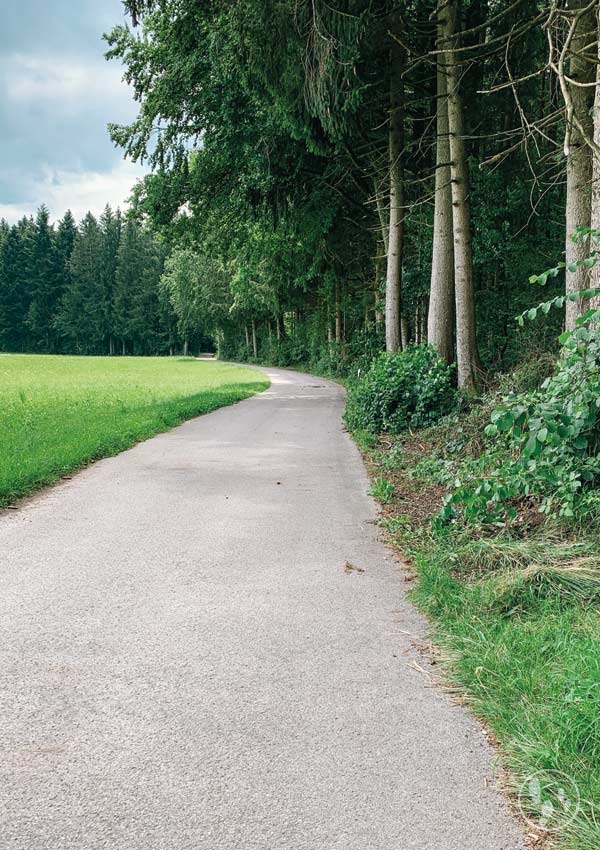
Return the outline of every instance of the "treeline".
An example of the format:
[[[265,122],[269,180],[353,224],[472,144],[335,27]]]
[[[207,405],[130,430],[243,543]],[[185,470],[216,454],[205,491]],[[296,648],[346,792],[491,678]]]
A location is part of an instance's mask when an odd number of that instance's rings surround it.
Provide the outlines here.
[[[96,354],[165,354],[180,350],[184,344],[177,330],[176,319],[168,298],[159,286],[164,264],[165,250],[163,243],[150,230],[107,206],[99,220],[89,212],[77,227],[70,211],[54,226],[50,224],[48,210],[42,205],[35,218],[24,218],[11,228],[5,221],[0,222],[0,350],[12,352]]]
[[[187,315],[204,303],[218,304],[211,319],[223,355],[311,363],[340,370],[358,356],[429,340],[446,360],[457,362],[460,386],[472,391],[487,370],[510,367],[525,351],[555,344],[562,318],[554,311],[523,333],[513,317],[542,298],[527,279],[567,253],[567,282],[562,269],[546,280],[551,296],[587,285],[590,271],[575,265],[590,251],[585,236],[573,243],[571,233],[593,221],[592,160],[596,149],[593,101],[598,41],[597,8],[581,0],[546,4],[531,0],[499,3],[494,0],[349,0],[341,5],[315,0],[213,2],[128,0],[129,11],[142,28],[117,27],[109,36],[109,56],[121,59],[140,104],[139,117],[129,126],[112,126],[112,138],[133,158],[149,160],[155,172],[137,188],[135,210],[158,227],[173,250],[194,251],[199,259],[192,278],[177,296],[192,298]],[[572,324],[582,306],[569,302],[568,321]]]
[[[66,283],[46,297],[44,287],[21,263],[23,304],[14,312],[23,319],[16,344],[34,350],[83,347],[132,351],[167,351],[195,335],[212,334],[223,357],[309,364],[322,370],[343,371],[383,350],[393,351],[428,340],[446,361],[456,362],[459,386],[472,392],[488,372],[511,367],[526,351],[554,347],[564,319],[554,308],[523,331],[513,319],[543,298],[529,277],[552,266],[543,299],[597,285],[599,268],[585,263],[591,250],[590,229],[600,227],[600,106],[598,90],[598,7],[584,0],[498,2],[494,0],[350,0],[338,5],[318,0],[238,0],[198,4],[195,0],[127,0],[134,28],[119,26],[108,35],[108,56],[121,60],[141,108],[131,126],[111,126],[112,139],[133,159],[148,162],[154,171],[135,189],[132,207],[151,272],[126,290],[138,302],[142,290],[152,294],[147,337],[137,318],[144,309],[119,307],[117,275],[98,300],[111,306],[86,311],[95,333],[73,333],[76,305],[69,314]],[[587,308],[587,299],[572,298],[564,310],[569,328]],[[43,241],[43,225],[19,224],[27,242]],[[161,248],[170,259],[162,287],[148,282],[160,278]],[[61,225],[47,239],[59,246]]]

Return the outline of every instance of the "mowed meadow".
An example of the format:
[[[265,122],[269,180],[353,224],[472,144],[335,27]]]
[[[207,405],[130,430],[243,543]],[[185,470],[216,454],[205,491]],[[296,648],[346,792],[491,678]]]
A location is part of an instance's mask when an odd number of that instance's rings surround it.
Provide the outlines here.
[[[190,418],[246,398],[268,387],[269,382],[264,374],[229,364],[185,358],[147,357],[93,357],[26,355],[0,355],[0,506],[6,506],[20,497],[94,460],[120,452],[138,442]]]

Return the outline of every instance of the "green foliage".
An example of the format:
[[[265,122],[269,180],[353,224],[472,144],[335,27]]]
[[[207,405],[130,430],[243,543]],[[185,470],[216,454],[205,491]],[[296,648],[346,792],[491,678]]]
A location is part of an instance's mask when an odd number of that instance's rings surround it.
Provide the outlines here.
[[[346,414],[346,421],[351,429],[365,429],[376,433],[384,431],[398,433],[409,428],[416,428],[431,425],[455,406],[458,397],[452,385],[452,369],[439,359],[433,349],[427,346],[414,346],[398,354],[382,354],[374,360],[368,372],[353,383],[349,392]]]
[[[378,477],[373,480],[370,489],[370,495],[385,504],[389,504],[393,498],[395,488],[385,477]]]
[[[188,359],[160,358],[92,358],[19,355],[0,355],[0,445],[11,448],[0,455],[0,505],[4,505],[76,468],[93,460],[122,451],[137,442],[169,428],[184,420],[250,396],[269,385],[264,375],[237,367]]]
[[[89,212],[77,228],[69,211],[56,227],[49,222],[48,211],[42,205],[35,219],[24,219],[13,227],[0,223],[0,350],[14,352],[101,354],[128,352],[137,354],[166,353],[178,347],[181,341],[174,326],[173,311],[168,300],[161,300],[159,285],[165,253],[162,242],[151,229],[130,219],[123,225],[120,211],[114,212],[107,205],[99,221]]]
[[[468,521],[507,522],[517,517],[519,504],[526,502],[536,505],[541,513],[573,518],[578,504],[584,505],[586,493],[598,486],[600,476],[600,310],[591,309],[578,319],[576,328],[561,335],[562,350],[553,375],[544,380],[540,388],[520,393],[509,393],[493,411],[485,432],[489,445],[480,457],[462,466],[457,488],[446,500],[444,516],[452,519],[459,511]],[[587,290],[579,296],[589,297]]]

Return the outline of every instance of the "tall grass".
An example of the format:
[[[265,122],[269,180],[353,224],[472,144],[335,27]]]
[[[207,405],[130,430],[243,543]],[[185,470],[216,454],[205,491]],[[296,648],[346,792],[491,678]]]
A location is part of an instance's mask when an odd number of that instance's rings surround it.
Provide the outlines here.
[[[398,549],[409,559],[417,577],[411,597],[429,617],[447,683],[463,698],[494,733],[506,770],[506,780],[533,830],[544,839],[535,846],[577,850],[600,849],[600,535],[597,515],[588,511],[572,521],[544,520],[532,510],[518,528],[431,523],[440,505],[440,488],[451,487],[464,455],[477,456],[481,450],[485,419],[477,408],[460,422],[445,420],[435,428],[395,442],[381,439],[375,448],[363,438],[361,442],[374,476],[385,474],[397,489],[381,521]],[[549,803],[553,803],[552,832],[547,834]]]
[[[248,397],[267,387],[269,383],[264,374],[231,365],[184,358],[126,358],[17,355],[0,355],[0,505],[7,505],[22,496],[93,460],[117,453],[142,440],[192,417]]]
[[[418,555],[419,580],[413,594],[418,606],[432,617],[436,639],[447,661],[447,675],[497,737],[505,763],[510,769],[508,780],[514,792],[533,775],[550,785],[556,776],[567,777],[579,793],[578,809],[557,826],[558,846],[572,850],[596,850],[600,845],[600,612],[597,602],[600,577],[597,554],[566,562],[564,551],[555,556],[548,546],[545,561],[539,548],[529,566],[508,565],[508,552],[503,552],[500,561],[505,562],[499,573],[482,574],[467,581],[452,570],[444,547],[436,546]],[[527,813],[538,817],[544,813],[533,798]],[[518,552],[517,563],[524,553]]]

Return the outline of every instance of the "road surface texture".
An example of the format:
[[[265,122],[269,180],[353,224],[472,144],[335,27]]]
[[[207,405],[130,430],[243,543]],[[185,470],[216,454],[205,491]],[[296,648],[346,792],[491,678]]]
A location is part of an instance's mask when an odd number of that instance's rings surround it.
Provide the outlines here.
[[[366,474],[357,449],[342,428],[343,392],[336,384],[297,373],[271,369],[272,389],[256,397],[194,420],[90,468],[0,517],[0,713],[0,847],[15,850],[488,850],[522,849],[521,831],[494,782],[493,755],[478,724],[431,682],[413,645],[425,628],[404,596],[401,569],[380,540]]]

